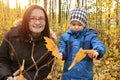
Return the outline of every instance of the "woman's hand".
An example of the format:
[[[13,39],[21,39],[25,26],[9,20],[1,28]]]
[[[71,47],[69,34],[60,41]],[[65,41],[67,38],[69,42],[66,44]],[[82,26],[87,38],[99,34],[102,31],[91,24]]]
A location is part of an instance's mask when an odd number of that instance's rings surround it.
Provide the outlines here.
[[[6,79],[8,80],[13,80],[13,77],[11,76]]]
[[[18,80],[18,77],[20,76],[16,76],[14,77],[11,76],[6,79],[8,80]]]

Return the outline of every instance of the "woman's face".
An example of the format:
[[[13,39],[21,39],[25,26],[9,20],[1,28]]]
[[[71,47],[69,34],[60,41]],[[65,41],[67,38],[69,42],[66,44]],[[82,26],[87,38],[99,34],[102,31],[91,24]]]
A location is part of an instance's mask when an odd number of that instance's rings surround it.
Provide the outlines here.
[[[29,29],[32,33],[33,36],[39,36],[42,31],[44,30],[46,22],[45,21],[45,15],[43,11],[39,9],[34,9],[31,14],[30,17],[29,25]]]
[[[72,30],[72,31],[76,32],[84,29],[84,26],[78,21],[75,20],[71,22],[70,27]]]

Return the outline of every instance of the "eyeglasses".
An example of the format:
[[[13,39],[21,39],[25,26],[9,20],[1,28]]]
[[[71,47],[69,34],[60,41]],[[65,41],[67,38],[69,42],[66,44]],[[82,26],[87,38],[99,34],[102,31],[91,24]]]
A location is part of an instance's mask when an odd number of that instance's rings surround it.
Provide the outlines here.
[[[31,17],[30,20],[30,22],[34,22],[39,21],[41,23],[45,23],[45,19],[43,18],[39,18]]]

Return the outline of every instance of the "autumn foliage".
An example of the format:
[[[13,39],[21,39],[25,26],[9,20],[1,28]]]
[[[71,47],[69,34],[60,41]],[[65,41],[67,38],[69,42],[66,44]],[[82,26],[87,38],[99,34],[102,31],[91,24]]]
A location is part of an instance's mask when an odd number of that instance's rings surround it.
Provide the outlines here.
[[[57,37],[58,42],[59,40],[60,35],[68,30],[69,26],[69,13],[71,9],[71,6],[69,6],[74,4],[70,1],[79,1],[77,2],[76,2],[76,6],[83,6],[87,8],[87,11],[89,11],[88,16],[89,17],[88,24],[87,26],[91,28],[96,29],[98,32],[98,36],[102,41],[105,45],[107,47],[107,51],[103,58],[102,58],[99,60],[95,60],[94,63],[94,80],[120,80],[120,32],[120,0],[95,0],[97,1],[91,0],[59,0],[58,5],[59,3],[59,8],[57,7],[56,0],[55,1],[51,0],[48,0],[44,6],[48,13],[49,23],[50,21],[50,27],[55,33]],[[13,8],[9,8],[10,5],[9,4],[10,0],[0,0],[0,11],[1,9],[0,16],[0,43],[1,43],[5,33],[12,27],[15,20],[21,19],[24,12],[27,7],[23,9],[19,7],[21,7],[19,4],[19,0],[15,0],[17,1],[15,5],[17,7]],[[64,63],[58,63],[60,62],[56,60],[56,61],[54,64],[54,68],[51,75],[49,79],[54,80],[60,80],[61,75],[60,77],[58,74],[62,74],[63,64]],[[28,0],[29,6],[33,4],[39,3],[36,1],[41,1],[39,0]],[[53,46],[52,52],[53,50],[54,55],[59,52],[57,52],[57,48],[55,48],[56,44],[55,46],[51,45]],[[54,12],[58,12],[59,9],[59,13],[57,14]],[[55,52],[53,49],[56,49]],[[80,4],[81,3],[83,4]],[[52,7],[49,7],[50,6]]]

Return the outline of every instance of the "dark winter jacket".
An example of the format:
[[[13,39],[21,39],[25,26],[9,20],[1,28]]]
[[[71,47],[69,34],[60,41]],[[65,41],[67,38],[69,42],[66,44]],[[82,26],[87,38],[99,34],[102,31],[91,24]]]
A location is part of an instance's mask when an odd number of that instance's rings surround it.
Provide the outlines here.
[[[45,45],[46,43],[43,37],[43,36],[38,37],[40,38],[35,39],[25,40],[21,38],[21,34],[19,32],[19,27],[15,27],[13,28],[8,32],[3,40],[3,41],[0,47],[0,80],[4,80],[5,78],[5,77],[13,75],[13,73],[19,69],[21,64],[22,64],[24,58],[25,62],[25,68],[23,72],[23,74],[27,80],[33,80],[33,79],[35,75],[36,73],[37,75],[36,71],[38,71],[38,75],[35,80],[42,80],[47,77],[48,74],[50,73],[53,61],[53,55],[52,57],[51,52],[49,52]],[[37,64],[37,70],[35,66],[31,66],[35,64],[36,64]],[[33,62],[35,61],[36,63]],[[32,58],[33,56],[33,60]],[[45,65],[46,64],[48,65]],[[43,66],[44,65],[46,66]]]
[[[74,32],[73,33],[71,29],[69,30],[68,31],[68,32],[62,35],[61,35],[59,47],[59,51],[63,54],[63,60],[65,60],[63,73],[62,80],[93,80],[93,70],[92,72],[93,66],[93,61],[92,59],[88,57],[88,55],[81,61],[76,64],[69,72],[68,69],[72,62],[75,57],[76,54],[80,48],[86,49],[89,50],[87,49],[91,50],[89,49],[97,50],[99,54],[97,58],[101,58],[104,54],[106,50],[105,46],[102,43],[97,37],[97,33],[96,31],[85,27],[82,31]]]

